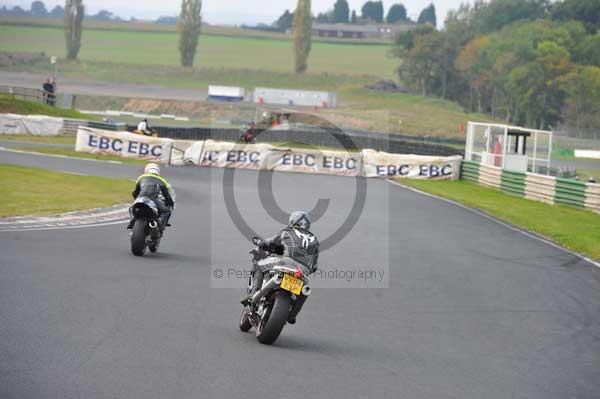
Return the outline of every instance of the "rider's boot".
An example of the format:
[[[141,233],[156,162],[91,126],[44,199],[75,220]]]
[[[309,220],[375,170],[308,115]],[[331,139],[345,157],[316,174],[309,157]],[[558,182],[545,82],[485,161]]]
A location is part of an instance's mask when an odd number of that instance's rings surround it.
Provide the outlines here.
[[[245,306],[249,306],[251,304],[251,300],[255,293],[259,291],[261,287],[263,278],[263,273],[257,269],[253,272],[252,277],[252,284],[250,292],[240,300],[240,303]]]

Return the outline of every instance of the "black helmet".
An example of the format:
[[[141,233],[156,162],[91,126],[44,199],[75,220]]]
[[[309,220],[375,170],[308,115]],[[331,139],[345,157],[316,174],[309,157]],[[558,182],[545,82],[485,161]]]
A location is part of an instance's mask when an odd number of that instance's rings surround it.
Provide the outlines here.
[[[288,225],[291,227],[297,227],[304,230],[309,230],[311,225],[310,216],[305,212],[300,211],[296,211],[291,213],[289,219]]]

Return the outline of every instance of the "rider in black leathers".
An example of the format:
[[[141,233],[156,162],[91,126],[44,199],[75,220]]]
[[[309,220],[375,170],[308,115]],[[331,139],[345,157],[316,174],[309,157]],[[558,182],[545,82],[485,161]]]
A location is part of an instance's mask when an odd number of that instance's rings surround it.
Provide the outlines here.
[[[175,195],[174,191],[168,182],[160,174],[160,168],[157,164],[151,163],[145,166],[144,174],[138,177],[134,191],[132,193],[133,198],[136,199],[139,197],[147,197],[155,202],[159,211],[163,229],[169,225],[169,220],[173,209],[175,205]],[[127,229],[133,229],[135,219],[131,218]]]
[[[270,259],[265,251],[282,256],[288,257],[301,264],[308,274],[314,273],[318,267],[319,243],[316,237],[309,231],[310,227],[310,218],[308,214],[304,212],[297,211],[292,213],[289,218],[288,226],[273,237],[263,240],[259,246],[262,251],[256,254],[253,260],[252,281],[252,287],[248,296],[244,297],[240,302],[245,305],[250,304],[252,295],[261,289],[263,280],[264,272],[269,269]],[[302,295],[297,298],[288,319],[289,324],[294,324],[296,320],[297,315],[300,311],[307,297]]]

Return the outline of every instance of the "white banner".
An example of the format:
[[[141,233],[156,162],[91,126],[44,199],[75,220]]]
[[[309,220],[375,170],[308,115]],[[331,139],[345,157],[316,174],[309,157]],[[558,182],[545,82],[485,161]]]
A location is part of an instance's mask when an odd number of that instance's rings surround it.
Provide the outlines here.
[[[118,156],[168,164],[170,159],[173,140],[149,137],[127,132],[118,132],[89,128],[80,126],[77,132],[76,151]]]
[[[459,179],[462,156],[446,157],[438,157],[414,155],[392,154],[370,150],[364,150],[360,152],[351,152],[327,150],[299,149],[281,148],[266,144],[243,144],[208,140],[194,143],[185,152],[183,162],[205,167],[255,169],[349,176],[381,177],[385,178],[404,177],[426,179]]]
[[[203,167],[237,168],[244,169],[261,169],[265,168],[265,162],[270,153],[272,146],[267,144],[245,144],[207,140],[203,142],[198,142],[191,146],[185,153],[184,162],[190,162]]]
[[[347,176],[362,176],[362,158],[359,152],[352,153],[339,151],[303,149],[281,149],[273,148],[268,158],[270,170],[320,174],[327,174]]]
[[[444,157],[398,154],[391,154],[368,149],[362,150],[363,160],[363,176],[368,177],[376,177],[391,178],[398,177],[424,179],[459,179],[462,156]]]
[[[63,119],[38,115],[27,115],[5,114],[0,114],[0,134],[20,134],[46,136],[52,136],[59,135],[63,128]]]

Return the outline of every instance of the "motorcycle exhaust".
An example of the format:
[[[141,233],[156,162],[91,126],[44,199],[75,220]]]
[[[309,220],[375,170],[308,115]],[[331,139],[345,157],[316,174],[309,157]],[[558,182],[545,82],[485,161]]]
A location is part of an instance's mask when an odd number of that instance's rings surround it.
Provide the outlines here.
[[[282,277],[277,274],[271,278],[268,282],[264,284],[262,288],[256,293],[254,295],[252,298],[252,303],[256,303],[261,299],[276,286],[280,285],[282,281]]]
[[[311,291],[312,291],[310,287],[305,285],[302,289],[302,295],[306,296],[307,298],[310,295]]]

